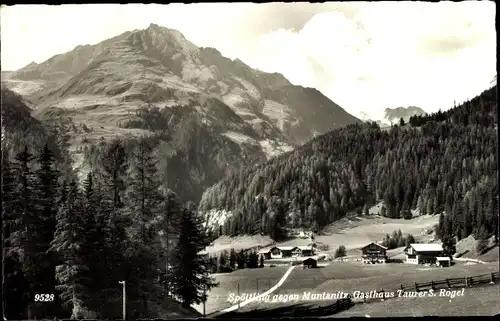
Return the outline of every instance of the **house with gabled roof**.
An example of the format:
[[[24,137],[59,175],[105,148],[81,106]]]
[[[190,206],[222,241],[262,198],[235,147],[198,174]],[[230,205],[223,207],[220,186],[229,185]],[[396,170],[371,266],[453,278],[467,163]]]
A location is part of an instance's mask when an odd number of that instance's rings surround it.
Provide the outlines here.
[[[388,248],[377,243],[373,242],[361,248],[362,254],[362,262],[365,263],[386,263],[387,261],[387,256],[386,252]]]
[[[271,259],[272,251],[277,246],[272,246],[268,247],[265,247],[259,250],[259,253],[258,251],[259,256],[263,256],[265,260],[266,259]]]
[[[266,259],[274,259],[290,257],[294,257],[305,256],[304,254],[310,253],[311,247],[286,246],[285,246],[274,246],[270,247],[262,248],[258,253]]]
[[[297,246],[298,251],[300,256],[312,256],[315,254],[314,247],[310,245],[306,245],[308,246]]]
[[[437,258],[443,256],[443,249],[441,245],[436,243],[431,243],[427,244],[421,243],[411,243],[403,250],[406,255],[406,263],[413,264],[437,264]]]

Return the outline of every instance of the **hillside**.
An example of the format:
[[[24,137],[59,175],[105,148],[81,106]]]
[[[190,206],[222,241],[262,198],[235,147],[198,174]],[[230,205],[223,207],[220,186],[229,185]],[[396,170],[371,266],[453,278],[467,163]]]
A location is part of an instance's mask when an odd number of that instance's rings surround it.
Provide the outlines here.
[[[200,210],[205,212],[216,234],[237,235],[243,233],[265,233],[276,239],[284,237],[286,228],[304,227],[318,231],[352,211],[366,212],[370,204],[382,199],[385,205],[381,214],[390,218],[410,217],[412,209],[418,208],[421,214],[448,213],[440,217],[439,235],[455,235],[460,239],[472,234],[482,238],[498,233],[498,186],[496,157],[497,139],[496,86],[471,100],[447,112],[415,117],[419,122],[417,127],[394,126],[388,131],[383,131],[374,123],[351,125],[345,128],[335,130],[313,140],[290,153],[273,159],[262,166],[242,168],[239,173],[227,177],[206,191],[200,203]],[[213,223],[221,210],[225,210],[227,219],[222,225]]]
[[[65,175],[72,175],[72,164],[67,147],[66,135],[67,129],[63,126],[50,126],[40,121],[32,116],[33,111],[28,102],[23,97],[8,89],[2,86],[1,91],[1,138],[2,156],[12,160],[16,154],[26,146],[31,150],[38,152],[42,150],[46,143],[53,152],[56,162],[64,172]]]
[[[386,128],[391,126],[391,124],[399,124],[401,117],[407,123],[412,116],[419,116],[427,114],[424,110],[418,107],[411,106],[409,107],[386,108],[382,117],[373,117],[362,111],[354,114],[356,117],[364,122],[375,122],[382,128]]]
[[[56,122],[63,118],[77,129],[69,133],[73,159],[84,176],[89,164],[82,151],[102,141],[109,141],[115,138],[129,139],[135,137],[156,135],[160,132],[176,133],[170,117],[174,112],[183,119],[175,124],[181,129],[189,118],[189,130],[183,132],[183,143],[170,148],[180,159],[169,159],[169,172],[176,172],[181,177],[187,177],[189,190],[196,189],[191,194],[177,189],[177,181],[169,181],[170,186],[175,189],[183,199],[198,200],[203,189],[213,184],[229,171],[237,169],[242,163],[251,165],[265,161],[309,140],[315,135],[359,121],[315,89],[294,86],[280,74],[271,74],[252,69],[239,60],[226,59],[214,48],[198,48],[177,31],[152,24],[146,29],[127,32],[95,45],[79,46],[69,52],[55,56],[40,64],[32,63],[22,69],[6,74],[5,84],[31,101],[36,108],[34,116],[46,122]],[[164,116],[159,120],[154,118],[157,107]]]

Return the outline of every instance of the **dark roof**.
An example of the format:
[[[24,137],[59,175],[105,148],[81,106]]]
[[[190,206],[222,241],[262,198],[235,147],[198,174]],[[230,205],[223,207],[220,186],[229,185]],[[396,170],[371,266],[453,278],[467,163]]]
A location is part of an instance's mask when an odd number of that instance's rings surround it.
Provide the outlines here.
[[[272,247],[268,247],[260,249],[258,253],[261,254],[269,253],[270,252],[275,248],[278,248],[275,246],[270,246]]]
[[[363,247],[362,249],[364,249],[373,244],[383,249],[387,250],[388,248],[377,243],[373,242],[371,242],[371,243]]]
[[[427,243],[429,244],[422,243],[411,243],[413,244],[409,244],[405,249],[405,251],[410,247],[411,247],[417,252],[439,252],[443,251],[443,249],[441,245],[436,243]]]
[[[304,260],[303,259],[303,263],[310,262],[312,261],[317,262],[317,260],[313,258],[308,258]]]

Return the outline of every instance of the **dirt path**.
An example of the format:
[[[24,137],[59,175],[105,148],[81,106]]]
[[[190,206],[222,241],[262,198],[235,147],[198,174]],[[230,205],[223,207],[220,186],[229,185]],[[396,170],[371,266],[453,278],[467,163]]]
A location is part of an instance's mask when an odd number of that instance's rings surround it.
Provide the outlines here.
[[[280,287],[286,280],[292,271],[295,267],[296,266],[291,266],[285,273],[278,283],[271,288],[265,292],[257,296],[243,302],[241,302],[230,307],[226,309],[222,310],[222,312],[229,312],[234,311],[252,302],[260,299],[272,293]]]
[[[488,264],[488,263],[477,259],[463,258],[453,258],[453,260],[457,261],[470,262],[482,264]]]

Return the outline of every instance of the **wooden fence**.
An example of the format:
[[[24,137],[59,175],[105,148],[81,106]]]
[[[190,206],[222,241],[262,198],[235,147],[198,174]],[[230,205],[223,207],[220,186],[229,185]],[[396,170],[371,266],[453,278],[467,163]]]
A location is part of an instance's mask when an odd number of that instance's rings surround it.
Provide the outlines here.
[[[220,312],[212,314],[210,317],[217,319],[244,318],[267,318],[317,316],[326,316],[335,314],[348,309],[356,303],[377,301],[381,299],[386,291],[382,290],[373,292],[380,295],[373,298],[367,298],[353,300],[350,296],[347,298],[338,300],[334,303],[329,305],[316,307],[298,306],[291,306],[269,309],[257,309],[246,312],[242,312],[234,311],[226,313]],[[460,288],[471,287],[486,284],[495,284],[500,278],[500,272],[493,272],[495,273],[484,274],[470,277],[450,278],[442,280],[419,283],[415,283],[411,285],[401,285],[399,289],[388,290],[393,293],[398,290],[402,290],[406,292],[416,292],[427,291],[431,289],[437,290],[441,289]]]
[[[410,285],[401,285],[399,289],[388,290],[391,292],[395,291],[400,290],[407,292],[419,292],[431,290],[447,289],[456,288],[463,288],[476,286],[484,284],[493,284],[497,282],[500,278],[500,272],[491,272],[493,273],[479,275],[470,277],[450,278],[442,280],[433,281],[421,283],[416,282]],[[380,300],[380,298],[386,291],[383,289],[374,293],[381,294],[377,297],[366,299],[367,298],[359,299],[363,302],[369,302],[377,300]]]

